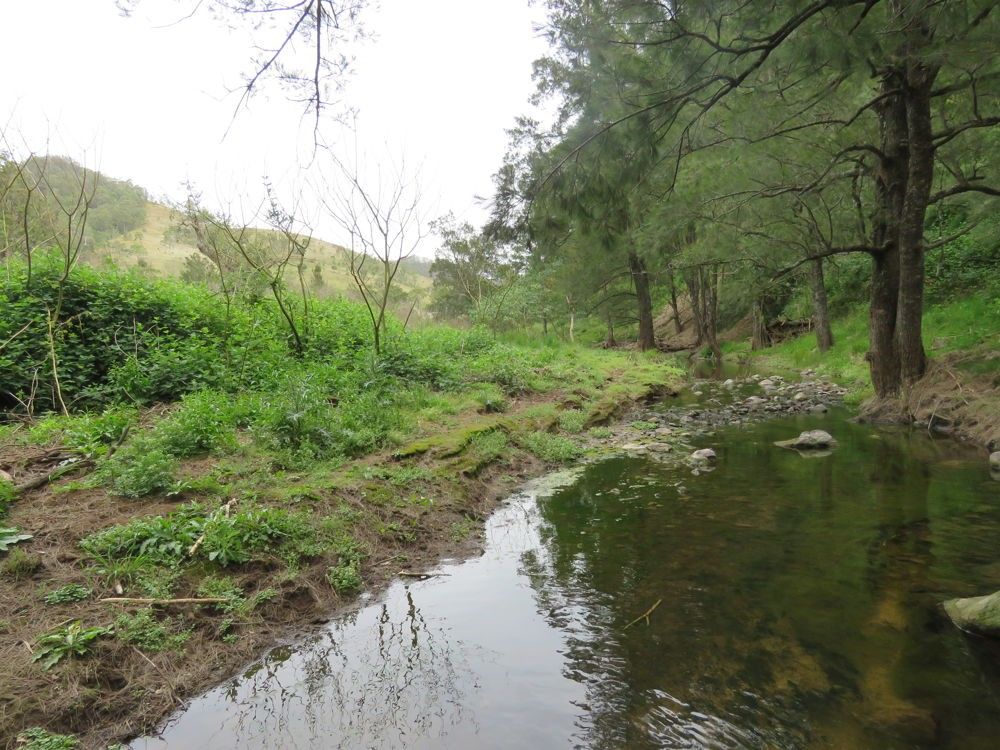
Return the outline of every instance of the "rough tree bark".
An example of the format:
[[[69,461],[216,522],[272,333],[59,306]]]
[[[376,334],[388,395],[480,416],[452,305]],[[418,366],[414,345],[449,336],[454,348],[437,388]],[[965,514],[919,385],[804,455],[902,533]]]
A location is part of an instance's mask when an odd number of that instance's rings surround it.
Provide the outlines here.
[[[644,262],[635,252],[630,250],[628,257],[628,263],[636,294],[638,312],[639,330],[638,345],[641,351],[655,348],[652,307],[647,269]]]
[[[834,341],[831,326],[822,258],[816,258],[811,262],[810,277],[817,345],[820,352],[827,352],[833,345]]]

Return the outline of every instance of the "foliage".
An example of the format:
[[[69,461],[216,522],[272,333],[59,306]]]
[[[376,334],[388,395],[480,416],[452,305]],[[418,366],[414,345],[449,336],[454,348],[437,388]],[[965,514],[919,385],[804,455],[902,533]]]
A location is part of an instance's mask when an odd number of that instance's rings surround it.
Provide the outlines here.
[[[88,598],[92,592],[91,588],[75,583],[70,583],[49,592],[44,595],[43,600],[46,604],[55,605],[80,601]]]
[[[14,527],[0,527],[0,552],[7,552],[12,545],[32,539],[33,535],[20,532],[20,530]]]
[[[74,750],[79,747],[79,742],[74,736],[53,733],[39,727],[32,727],[19,733],[17,737],[18,746],[20,750]]]
[[[223,567],[233,564],[244,563],[265,552],[280,552],[284,547],[298,553],[308,549],[313,533],[305,517],[279,508],[247,507],[231,513],[226,506],[210,512],[198,503],[191,503],[167,515],[134,520],[126,524],[110,527],[84,538],[80,543],[82,549],[97,560],[118,559],[144,559],[151,562],[170,565],[178,564],[186,557],[201,559]]]
[[[0,478],[0,519],[2,519],[6,514],[10,505],[16,500],[16,490],[13,483],[5,479]]]
[[[579,458],[581,450],[578,444],[569,438],[540,431],[535,431],[519,436],[519,442],[524,448],[542,460],[552,462],[567,462]]]
[[[158,620],[152,608],[144,608],[133,614],[123,613],[115,619],[115,634],[117,638],[142,650],[152,652],[181,649],[190,637],[190,630],[175,632],[176,628],[169,618],[163,621]]]
[[[574,433],[578,433],[582,432],[587,420],[587,414],[580,410],[573,409],[562,411],[559,415],[559,428],[567,432]]]
[[[103,627],[96,627],[84,628],[80,621],[74,621],[40,637],[33,655],[33,661],[40,662],[43,670],[48,671],[65,657],[72,656],[84,656],[88,654],[94,641],[103,636],[110,634],[113,630]]]

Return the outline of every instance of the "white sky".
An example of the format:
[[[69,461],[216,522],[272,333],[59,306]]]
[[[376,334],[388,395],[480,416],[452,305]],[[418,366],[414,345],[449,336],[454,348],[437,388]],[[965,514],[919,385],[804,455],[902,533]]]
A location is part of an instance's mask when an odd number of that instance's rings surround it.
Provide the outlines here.
[[[7,121],[8,138],[37,150],[70,155],[115,177],[132,179],[158,197],[183,198],[182,182],[192,180],[212,207],[228,207],[237,195],[261,196],[260,181],[265,173],[284,191],[305,189],[302,167],[310,162],[311,122],[303,122],[301,105],[288,102],[276,87],[263,91],[237,118],[227,136],[237,96],[226,93],[238,87],[250,61],[249,39],[202,14],[175,24],[197,0],[144,0],[132,18],[122,18],[112,0],[0,0],[5,39],[0,48],[0,125]],[[533,27],[543,16],[525,0],[383,0],[365,15],[365,25],[376,37],[360,46],[345,100],[359,110],[359,148],[373,160],[403,153],[408,164],[421,165],[421,180],[435,216],[451,209],[460,218],[479,224],[486,215],[473,196],[492,194],[490,177],[500,164],[514,116],[528,111],[531,62],[546,50]],[[316,217],[319,236],[338,241],[338,229]],[[324,139],[353,144],[353,135],[325,128]]]

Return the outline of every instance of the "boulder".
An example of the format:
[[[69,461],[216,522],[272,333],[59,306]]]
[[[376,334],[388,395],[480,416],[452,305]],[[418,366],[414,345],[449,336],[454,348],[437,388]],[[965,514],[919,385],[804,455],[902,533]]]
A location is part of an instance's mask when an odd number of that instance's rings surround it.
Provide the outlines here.
[[[637,443],[629,443],[621,446],[621,450],[628,452],[644,452],[647,450],[647,446]]]
[[[751,396],[744,401],[744,404],[750,407],[757,407],[767,402],[763,398],[756,396]]]
[[[989,460],[989,464],[991,469],[996,471],[1000,471],[1000,451],[997,451],[990,454]]]
[[[813,430],[803,432],[796,438],[790,440],[778,441],[774,444],[780,447],[789,448],[800,450],[818,450],[827,449],[836,444],[837,441],[828,433],[823,430]]]
[[[759,384],[761,387],[766,389],[775,387],[776,383],[773,379],[765,379],[761,380]]]
[[[800,402],[806,400],[808,397],[806,393],[802,391],[797,391],[793,396],[793,401]]]
[[[709,448],[695,450],[691,455],[691,459],[698,462],[703,462],[714,461],[717,457],[715,451]]]
[[[809,407],[809,411],[813,413],[822,414],[827,413],[829,409],[825,404],[819,403],[820,404],[815,404]]]
[[[989,595],[976,597],[952,599],[944,603],[944,609],[954,624],[963,631],[985,636],[1000,637],[1000,591]]]
[[[724,388],[730,389],[734,388],[736,384],[734,380],[732,379],[727,379],[722,384]]]

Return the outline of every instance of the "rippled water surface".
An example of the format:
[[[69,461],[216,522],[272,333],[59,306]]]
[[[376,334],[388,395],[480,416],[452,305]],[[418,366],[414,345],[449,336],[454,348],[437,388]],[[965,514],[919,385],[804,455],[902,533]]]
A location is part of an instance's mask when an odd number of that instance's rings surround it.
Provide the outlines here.
[[[617,457],[587,466],[558,486],[528,488],[498,511],[487,524],[488,551],[479,559],[442,566],[440,578],[393,585],[384,596],[297,646],[279,648],[232,680],[193,702],[156,737],[137,740],[134,748],[866,748],[997,748],[1000,742],[1000,654],[953,629],[939,608],[940,600],[1000,589],[1000,484],[990,480],[983,459],[948,441],[855,425],[836,415],[784,419],[720,432],[703,442],[720,453],[715,470],[698,474],[643,459]],[[771,443],[815,427],[829,429],[841,442],[832,455],[806,459]]]

